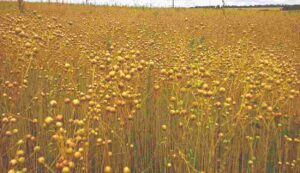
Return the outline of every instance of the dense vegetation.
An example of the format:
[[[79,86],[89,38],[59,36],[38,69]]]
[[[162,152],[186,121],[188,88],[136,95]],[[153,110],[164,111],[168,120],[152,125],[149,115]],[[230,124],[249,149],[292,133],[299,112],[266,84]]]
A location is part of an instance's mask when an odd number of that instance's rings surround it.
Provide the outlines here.
[[[294,12],[228,9],[222,10],[198,9],[158,9],[82,6],[78,5],[40,4],[27,3],[24,13],[20,15],[16,3],[0,3],[0,172],[18,173],[22,172],[39,173],[55,172],[136,173],[213,173],[250,173],[260,172],[293,173],[300,172],[300,101],[299,93],[300,81],[299,77],[300,33],[300,13]]]

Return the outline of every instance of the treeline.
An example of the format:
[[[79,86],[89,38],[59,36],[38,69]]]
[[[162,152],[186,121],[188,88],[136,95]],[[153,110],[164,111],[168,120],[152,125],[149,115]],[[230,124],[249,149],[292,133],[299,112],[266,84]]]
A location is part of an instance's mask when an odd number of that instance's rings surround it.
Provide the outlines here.
[[[291,5],[289,6],[284,6],[283,5],[282,10],[287,10],[285,11],[290,10],[300,10],[300,5]]]
[[[283,10],[300,10],[300,5],[284,5],[280,4],[274,5],[275,4],[272,4],[268,5],[253,5],[241,6],[233,5],[219,6],[221,5],[213,6],[198,6],[192,8],[281,8]]]

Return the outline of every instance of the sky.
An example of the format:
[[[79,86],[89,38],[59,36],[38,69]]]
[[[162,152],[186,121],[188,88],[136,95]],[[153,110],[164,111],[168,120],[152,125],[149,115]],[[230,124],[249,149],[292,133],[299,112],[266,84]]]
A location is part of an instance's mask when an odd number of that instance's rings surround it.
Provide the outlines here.
[[[98,4],[115,5],[115,4],[119,5],[140,6],[164,7],[170,7],[172,4],[172,0],[88,0],[90,3],[94,4]],[[300,4],[300,0],[225,0],[226,5],[254,5],[273,4]],[[201,6],[216,5],[220,5],[222,4],[222,0],[174,0],[175,2],[175,6],[178,7],[186,7]],[[86,0],[64,0],[65,2],[78,3],[82,3],[86,1]],[[47,0],[28,0],[31,1],[49,1]],[[50,0],[53,1],[57,1],[55,0]],[[57,0],[60,1],[62,0]]]

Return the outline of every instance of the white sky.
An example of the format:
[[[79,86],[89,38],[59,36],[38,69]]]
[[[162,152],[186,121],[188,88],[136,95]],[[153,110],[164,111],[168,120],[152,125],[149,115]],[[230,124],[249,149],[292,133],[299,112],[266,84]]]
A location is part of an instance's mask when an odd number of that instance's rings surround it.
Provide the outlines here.
[[[120,5],[141,6],[145,6],[166,7],[170,7],[172,4],[172,0],[88,0],[90,3],[95,4],[104,4],[113,5],[115,4]],[[300,4],[300,0],[225,0],[226,5],[248,5],[267,4]],[[175,6],[178,7],[188,7],[199,6],[216,5],[220,5],[222,4],[222,0],[174,0],[175,2]],[[65,2],[78,3],[82,3],[86,1],[87,0],[64,0]],[[47,0],[27,0],[30,1],[49,1]],[[57,1],[55,0],[50,0],[53,1]],[[59,1],[63,1],[61,0],[56,0]]]

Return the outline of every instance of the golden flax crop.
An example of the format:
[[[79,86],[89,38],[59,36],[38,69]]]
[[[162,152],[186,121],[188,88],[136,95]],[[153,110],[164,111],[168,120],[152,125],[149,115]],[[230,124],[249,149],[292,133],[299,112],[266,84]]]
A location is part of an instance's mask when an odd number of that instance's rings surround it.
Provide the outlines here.
[[[203,9],[159,9],[48,4],[26,4],[24,14],[19,14],[16,4],[0,2],[0,173],[23,173],[186,173],[300,173],[300,70],[300,13],[296,12],[230,9],[221,10]]]

